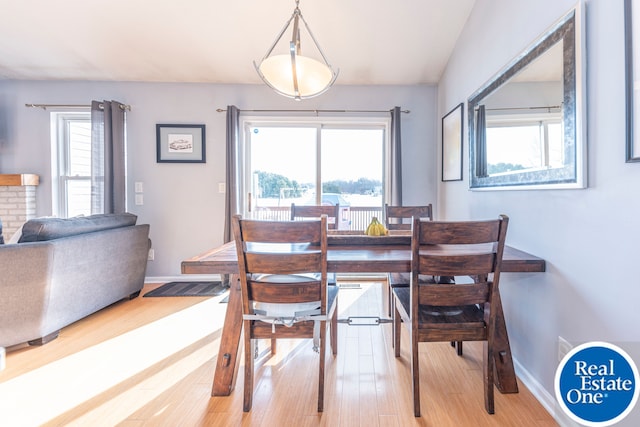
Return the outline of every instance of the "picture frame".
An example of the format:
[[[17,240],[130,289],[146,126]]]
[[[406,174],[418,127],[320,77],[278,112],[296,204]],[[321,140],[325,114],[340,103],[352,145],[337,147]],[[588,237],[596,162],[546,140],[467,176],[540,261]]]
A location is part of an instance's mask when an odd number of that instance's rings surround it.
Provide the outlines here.
[[[626,162],[640,162],[640,48],[640,9],[632,7],[633,0],[624,0],[625,52],[626,116]],[[636,81],[638,84],[636,88]]]
[[[464,178],[462,177],[463,161],[463,103],[460,103],[449,112],[442,118],[442,182],[453,181],[460,181]]]
[[[156,124],[157,154],[157,163],[206,163],[206,148],[205,125],[195,124]]]

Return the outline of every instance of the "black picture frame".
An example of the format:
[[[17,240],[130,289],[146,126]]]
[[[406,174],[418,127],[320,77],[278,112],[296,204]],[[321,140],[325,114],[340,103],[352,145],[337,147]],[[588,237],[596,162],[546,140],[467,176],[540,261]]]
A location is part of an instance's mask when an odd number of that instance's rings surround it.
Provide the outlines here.
[[[640,162],[640,117],[637,116],[640,112],[640,86],[637,90],[634,86],[634,81],[640,81],[640,64],[637,63],[640,59],[640,43],[634,43],[634,38],[640,41],[640,31],[639,24],[640,16],[634,17],[634,12],[632,4],[632,0],[624,0],[625,52],[626,113],[626,162]],[[637,15],[640,11],[635,12]]]
[[[206,148],[205,125],[195,124],[156,124],[157,154],[157,163],[206,163]]]
[[[442,118],[442,182],[455,181],[461,181],[463,178],[463,114],[463,103],[460,103],[449,112]]]

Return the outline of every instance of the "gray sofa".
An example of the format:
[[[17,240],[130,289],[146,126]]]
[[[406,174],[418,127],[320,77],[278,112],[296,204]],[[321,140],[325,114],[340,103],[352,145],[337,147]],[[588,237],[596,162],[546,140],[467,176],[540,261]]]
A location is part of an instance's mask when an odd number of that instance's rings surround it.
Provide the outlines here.
[[[41,345],[57,337],[60,329],[122,299],[137,297],[143,287],[149,247],[149,225],[136,225],[137,216],[126,213],[87,216],[67,219],[45,218],[29,220],[23,226],[21,236],[17,244],[0,244],[0,347],[7,347],[28,342],[32,345]]]

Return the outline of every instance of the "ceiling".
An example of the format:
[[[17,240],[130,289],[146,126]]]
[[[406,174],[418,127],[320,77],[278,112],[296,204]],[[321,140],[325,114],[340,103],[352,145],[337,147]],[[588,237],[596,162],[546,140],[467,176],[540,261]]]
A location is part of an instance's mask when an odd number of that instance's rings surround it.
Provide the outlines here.
[[[177,82],[204,82],[230,84],[261,84],[253,65],[264,56],[295,8],[295,0],[163,0],[152,2],[148,0],[113,0],[101,3],[84,0],[0,0],[0,79]],[[336,84],[362,85],[407,84],[429,84],[438,82],[458,37],[476,0],[300,0],[300,10],[331,65],[340,70]],[[311,42],[302,36],[302,49]]]

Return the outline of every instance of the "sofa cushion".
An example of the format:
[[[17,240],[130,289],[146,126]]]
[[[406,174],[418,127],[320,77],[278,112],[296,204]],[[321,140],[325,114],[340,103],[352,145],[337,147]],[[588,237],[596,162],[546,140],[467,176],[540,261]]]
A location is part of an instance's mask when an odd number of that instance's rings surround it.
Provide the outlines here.
[[[84,217],[62,218],[38,218],[29,220],[23,225],[22,232],[19,243],[51,240],[64,237],[117,228],[135,225],[137,220],[137,216],[129,213],[122,213],[118,214],[98,214]]]

